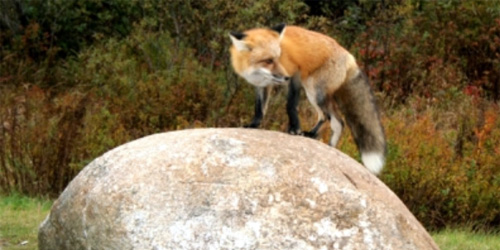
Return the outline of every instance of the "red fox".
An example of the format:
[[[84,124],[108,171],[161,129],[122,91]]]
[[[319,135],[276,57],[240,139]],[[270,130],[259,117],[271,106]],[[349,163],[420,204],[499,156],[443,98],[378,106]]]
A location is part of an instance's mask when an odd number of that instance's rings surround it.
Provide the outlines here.
[[[288,93],[287,110],[289,118],[289,134],[301,134],[311,137],[317,137],[318,131],[328,118],[333,133],[329,145],[336,146],[339,140],[343,126],[342,118],[336,113],[337,107],[341,110],[350,129],[361,155],[362,162],[372,173],[379,174],[385,163],[386,142],[383,128],[381,124],[374,97],[366,76],[359,68],[354,57],[331,37],[299,27],[280,25],[269,29],[263,28],[252,29],[242,32],[229,32],[232,45],[230,49],[232,65],[236,73],[255,86],[257,95],[255,109],[255,115],[248,127],[258,127],[266,111],[271,86],[288,84],[289,89]],[[318,113],[318,121],[310,132],[301,133],[297,110],[301,86],[305,89],[307,98]]]

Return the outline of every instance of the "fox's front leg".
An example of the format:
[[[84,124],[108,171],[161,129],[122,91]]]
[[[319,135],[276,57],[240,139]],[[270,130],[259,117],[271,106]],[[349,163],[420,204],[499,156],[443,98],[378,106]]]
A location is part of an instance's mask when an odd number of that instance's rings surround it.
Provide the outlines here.
[[[300,126],[300,121],[298,115],[298,110],[297,110],[300,98],[300,94],[301,86],[300,81],[297,77],[293,77],[290,82],[289,85],[287,100],[287,112],[289,119],[289,124],[288,133],[295,135],[301,135],[302,133]]]
[[[250,124],[244,125],[245,128],[258,128],[266,112],[268,104],[270,98],[269,97],[271,93],[272,89],[271,85],[264,87],[256,87],[255,90],[256,95],[255,100],[255,105],[254,116]]]

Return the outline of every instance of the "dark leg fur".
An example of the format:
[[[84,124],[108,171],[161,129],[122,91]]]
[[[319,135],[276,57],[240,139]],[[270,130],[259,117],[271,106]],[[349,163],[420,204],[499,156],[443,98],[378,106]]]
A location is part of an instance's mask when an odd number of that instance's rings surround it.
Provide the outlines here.
[[[298,111],[297,109],[300,98],[300,92],[301,88],[299,80],[298,82],[294,77],[290,82],[289,87],[287,101],[287,106],[286,106],[289,119],[289,124],[288,133],[291,134],[297,135],[302,134],[300,127],[300,121],[298,117]]]
[[[299,103],[301,87],[300,80],[296,80],[294,77],[290,82],[289,87],[286,106],[289,119],[289,124],[288,133],[296,135],[301,135],[300,122],[297,108]],[[257,87],[256,90],[255,106],[254,111],[254,116],[250,124],[244,125],[245,128],[258,128],[263,118],[269,97],[272,88],[271,86],[263,88]]]
[[[310,138],[317,138],[319,134],[318,133],[320,129],[326,120],[320,120],[313,128],[312,130],[304,132],[303,135]]]
[[[256,87],[255,91],[256,95],[255,101],[254,116],[250,124],[244,125],[245,128],[258,128],[260,125],[262,118],[263,120],[265,106],[267,103],[269,91],[266,88]]]

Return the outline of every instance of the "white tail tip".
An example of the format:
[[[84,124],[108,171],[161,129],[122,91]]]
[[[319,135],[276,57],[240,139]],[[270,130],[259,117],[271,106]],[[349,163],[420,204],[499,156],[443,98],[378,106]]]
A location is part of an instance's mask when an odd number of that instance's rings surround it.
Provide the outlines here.
[[[370,152],[368,153],[362,153],[361,155],[362,161],[365,167],[371,172],[376,175],[378,175],[381,171],[382,170],[385,163],[384,155],[380,153]]]

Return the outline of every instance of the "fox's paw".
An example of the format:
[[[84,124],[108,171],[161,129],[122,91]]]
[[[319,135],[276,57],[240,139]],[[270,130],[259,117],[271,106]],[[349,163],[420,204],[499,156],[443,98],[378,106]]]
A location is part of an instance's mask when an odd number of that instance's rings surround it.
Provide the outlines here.
[[[245,128],[258,128],[259,126],[259,124],[249,123],[251,124],[246,124],[242,126]]]
[[[317,139],[318,137],[318,133],[317,133],[313,131],[306,131],[305,133],[304,131],[302,135],[309,138]]]
[[[294,135],[303,135],[303,133],[300,128],[289,128],[288,131],[289,134]]]

